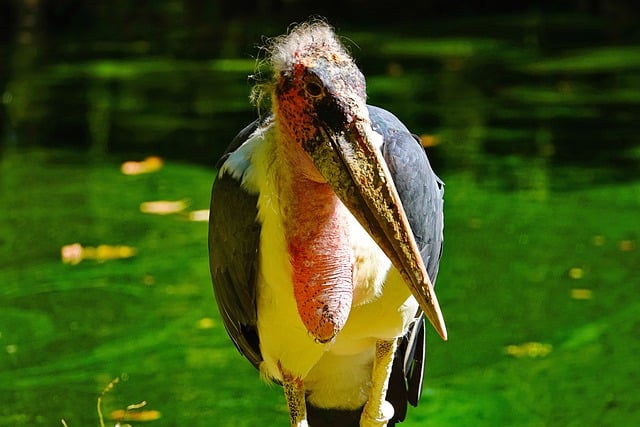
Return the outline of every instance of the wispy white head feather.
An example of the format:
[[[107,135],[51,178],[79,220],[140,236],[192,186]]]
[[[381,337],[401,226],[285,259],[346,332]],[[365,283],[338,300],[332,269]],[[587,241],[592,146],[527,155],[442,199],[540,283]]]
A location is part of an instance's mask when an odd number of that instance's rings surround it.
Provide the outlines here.
[[[288,70],[295,62],[302,62],[311,58],[318,58],[323,57],[337,63],[352,62],[351,58],[344,47],[340,42],[332,27],[328,24],[322,21],[314,21],[297,25],[288,34],[273,39],[269,49],[271,54],[270,59],[270,64],[275,74]]]
[[[251,99],[259,108],[264,104],[269,104],[271,94],[277,80],[281,73],[291,69],[294,64],[299,63],[310,66],[312,61],[322,58],[329,60],[337,65],[349,64],[355,67],[353,60],[330,25],[322,20],[313,20],[295,25],[287,34],[270,39],[263,48],[267,55],[258,65],[260,69],[264,68],[269,69],[270,79],[257,82],[252,90]]]

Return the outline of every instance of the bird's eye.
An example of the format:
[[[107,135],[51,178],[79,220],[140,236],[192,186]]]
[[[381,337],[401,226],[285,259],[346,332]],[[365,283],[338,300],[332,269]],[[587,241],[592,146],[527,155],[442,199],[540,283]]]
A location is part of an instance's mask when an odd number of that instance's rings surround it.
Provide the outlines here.
[[[323,94],[323,90],[322,86],[318,83],[314,81],[308,81],[305,85],[305,90],[307,94],[314,98],[319,97]]]

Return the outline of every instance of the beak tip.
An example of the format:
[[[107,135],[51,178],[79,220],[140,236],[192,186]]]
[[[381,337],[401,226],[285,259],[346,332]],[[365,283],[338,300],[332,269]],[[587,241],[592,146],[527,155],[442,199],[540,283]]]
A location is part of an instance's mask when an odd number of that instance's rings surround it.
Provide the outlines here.
[[[443,341],[448,341],[448,334],[446,328],[446,327],[443,323],[442,328],[443,329],[438,329],[437,331]]]
[[[448,341],[448,335],[445,322],[439,304],[432,286],[429,287],[431,298],[427,300],[427,303],[423,305],[421,304],[423,310],[427,318],[438,334],[444,341]]]
[[[425,311],[427,318],[443,341],[448,341],[448,335],[445,323],[440,310],[430,313]]]

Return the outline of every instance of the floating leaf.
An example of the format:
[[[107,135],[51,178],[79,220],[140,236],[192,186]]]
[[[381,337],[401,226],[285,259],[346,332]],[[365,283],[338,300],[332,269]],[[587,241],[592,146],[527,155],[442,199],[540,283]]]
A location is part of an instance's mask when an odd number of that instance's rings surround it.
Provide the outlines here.
[[[601,246],[604,245],[605,241],[605,237],[601,235],[594,235],[592,239],[593,245],[597,246]]]
[[[161,158],[155,156],[151,156],[139,162],[137,161],[130,161],[124,162],[121,166],[121,172],[126,175],[135,175],[147,173],[155,172],[161,169],[163,165],[163,162]]]
[[[61,254],[62,262],[66,264],[77,265],[83,260],[88,259],[99,261],[103,261],[128,258],[135,256],[137,251],[134,247],[121,245],[114,246],[110,245],[100,245],[96,247],[84,247],[79,243],[73,243],[75,244],[66,245],[61,248]]]
[[[136,408],[131,406],[138,406],[136,405],[131,405],[125,410],[116,410],[111,412],[110,416],[112,420],[117,421],[127,421],[146,422],[153,421],[157,420],[161,418],[161,413],[156,410],[140,410],[142,411],[135,410]]]
[[[213,319],[208,317],[207,317],[200,319],[197,323],[197,328],[200,329],[210,329],[214,327],[215,323]]]
[[[519,358],[526,357],[532,358],[543,357],[547,356],[552,350],[552,345],[550,344],[535,342],[527,342],[522,344],[514,345],[509,345],[505,347],[505,353],[511,356]]]
[[[119,245],[121,246],[100,245],[96,248],[88,247],[84,249],[84,259],[94,259],[98,261],[103,261],[107,260],[129,258],[134,256],[137,252],[135,248],[129,246]]]
[[[584,270],[582,268],[576,267],[574,267],[569,270],[569,277],[576,280],[583,278],[584,274]]]
[[[189,212],[189,219],[190,221],[199,222],[207,222],[209,219],[209,213],[210,213],[208,209],[203,209],[205,210],[197,210]]]
[[[571,289],[570,294],[571,298],[579,300],[587,300],[592,298],[592,291],[589,289],[577,288],[573,288],[575,289]]]
[[[635,248],[635,242],[631,240],[623,240],[619,242],[618,247],[620,251],[627,252],[633,251]]]
[[[75,243],[70,245],[66,245],[61,248],[61,256],[63,263],[68,264],[75,265],[81,262],[83,258],[83,249],[80,243]]]
[[[174,201],[159,200],[161,201],[156,201],[144,202],[140,204],[140,211],[144,213],[154,214],[159,215],[167,215],[180,212],[186,209],[188,203],[184,200]]]
[[[427,134],[423,134],[419,136],[421,144],[424,147],[431,147],[436,146],[440,144],[440,139],[438,136],[434,135]]]

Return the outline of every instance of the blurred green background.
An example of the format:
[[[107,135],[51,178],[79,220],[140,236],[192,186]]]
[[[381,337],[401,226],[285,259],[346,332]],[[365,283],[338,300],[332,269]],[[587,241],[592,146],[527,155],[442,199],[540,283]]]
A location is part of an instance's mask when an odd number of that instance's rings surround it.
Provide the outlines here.
[[[421,406],[409,412],[408,426],[640,426],[640,334],[640,225],[640,14],[637,2],[594,0],[479,3],[428,1],[418,3],[347,0],[312,3],[299,0],[212,2],[164,0],[131,1],[3,0],[0,9],[0,426],[97,425],[96,399],[114,377],[121,381],[101,399],[106,425],[115,425],[112,412],[146,400],[131,425],[170,426],[287,426],[286,409],[280,387],[264,385],[227,338],[215,307],[208,270],[205,220],[215,162],[235,133],[256,116],[247,99],[263,36],[281,35],[290,23],[323,14],[335,25],[366,76],[370,103],[392,110],[423,140],[436,171],[447,182],[445,246],[437,285],[451,340],[444,344],[429,330],[427,373]]]

